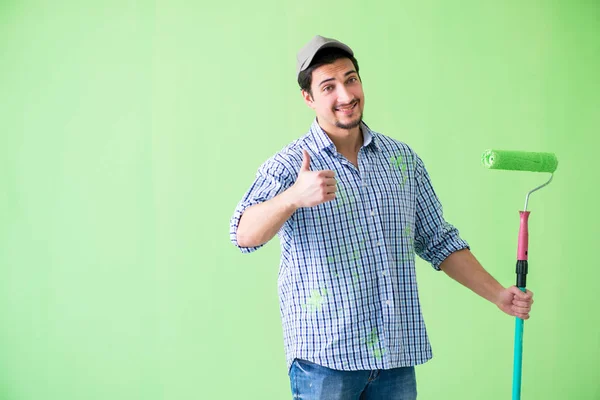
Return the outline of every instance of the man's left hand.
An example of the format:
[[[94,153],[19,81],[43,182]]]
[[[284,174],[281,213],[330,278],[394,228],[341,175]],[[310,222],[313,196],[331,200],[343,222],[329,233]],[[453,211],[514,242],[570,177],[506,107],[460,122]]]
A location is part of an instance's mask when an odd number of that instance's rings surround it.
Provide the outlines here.
[[[529,319],[530,315],[531,307],[533,303],[533,293],[527,289],[525,293],[515,286],[510,287],[505,289],[500,293],[499,298],[496,304],[502,311],[509,315],[517,317],[524,320]]]

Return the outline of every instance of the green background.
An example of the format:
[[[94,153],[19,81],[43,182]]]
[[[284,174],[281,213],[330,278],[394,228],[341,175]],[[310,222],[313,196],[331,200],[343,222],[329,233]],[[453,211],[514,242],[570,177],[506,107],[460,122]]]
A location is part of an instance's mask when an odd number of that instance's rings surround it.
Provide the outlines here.
[[[366,98],[365,121],[375,130],[410,144],[425,161],[449,221],[457,226],[481,262],[503,285],[513,285],[518,219],[526,192],[546,180],[546,174],[493,171],[481,167],[480,154],[488,148],[555,152],[561,162],[552,184],[531,197],[529,286],[536,295],[532,317],[524,326],[523,399],[600,399],[600,335],[598,241],[598,150],[600,129],[600,3],[596,1],[315,1],[135,1],[65,2],[0,0],[0,400],[58,399],[290,399],[276,287],[279,258],[277,239],[253,255],[242,255],[229,241],[229,219],[261,162],[306,131],[314,115],[302,100],[294,78],[295,52],[315,34],[336,37],[353,47],[360,63]],[[420,399],[509,399],[511,387],[514,320],[419,260],[418,273],[423,310],[434,351],[434,360],[416,368]]]

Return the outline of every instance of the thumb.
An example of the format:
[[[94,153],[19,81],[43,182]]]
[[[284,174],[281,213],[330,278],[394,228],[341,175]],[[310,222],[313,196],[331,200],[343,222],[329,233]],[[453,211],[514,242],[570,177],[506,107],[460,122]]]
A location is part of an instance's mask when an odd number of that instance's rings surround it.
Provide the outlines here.
[[[310,157],[307,151],[305,150],[303,150],[303,160],[302,165],[300,171],[310,171]]]

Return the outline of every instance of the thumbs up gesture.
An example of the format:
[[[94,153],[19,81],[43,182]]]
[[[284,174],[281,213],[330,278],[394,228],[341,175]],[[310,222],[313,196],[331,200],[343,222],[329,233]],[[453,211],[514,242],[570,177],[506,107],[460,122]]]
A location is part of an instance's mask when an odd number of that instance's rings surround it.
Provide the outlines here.
[[[310,171],[310,157],[307,151],[303,149],[303,161],[295,184],[291,187],[294,195],[294,202],[297,207],[312,207],[335,199],[336,185],[335,174],[332,170]]]

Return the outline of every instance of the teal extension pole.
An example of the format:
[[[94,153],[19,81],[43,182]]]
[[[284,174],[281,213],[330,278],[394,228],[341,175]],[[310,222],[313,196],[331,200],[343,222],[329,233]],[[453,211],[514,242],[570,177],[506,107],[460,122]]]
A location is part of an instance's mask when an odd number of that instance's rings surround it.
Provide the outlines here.
[[[512,398],[514,400],[520,400],[521,396],[521,388],[522,366],[523,338],[523,334],[524,322],[521,318],[516,318],[515,327],[514,350],[513,375]],[[521,290],[525,292],[525,288],[520,288]]]

